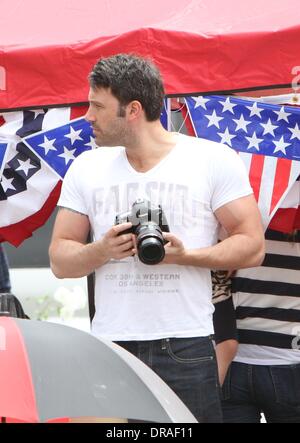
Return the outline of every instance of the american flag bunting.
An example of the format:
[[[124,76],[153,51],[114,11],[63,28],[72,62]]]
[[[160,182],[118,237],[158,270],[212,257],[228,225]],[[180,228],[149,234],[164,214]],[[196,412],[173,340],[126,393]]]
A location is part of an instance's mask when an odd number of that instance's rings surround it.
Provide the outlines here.
[[[24,143],[42,160],[58,175],[58,178],[63,179],[69,167],[76,157],[86,150],[94,149],[96,146],[90,124],[84,119],[84,118],[80,118],[71,121],[66,124],[47,131],[42,131],[30,136],[24,138]]]
[[[196,136],[206,139],[226,144],[238,152],[246,167],[252,187],[260,209],[265,227],[267,227],[270,221],[300,173],[300,109],[289,106],[274,105],[232,97],[216,96],[200,96],[185,99],[189,114]]]

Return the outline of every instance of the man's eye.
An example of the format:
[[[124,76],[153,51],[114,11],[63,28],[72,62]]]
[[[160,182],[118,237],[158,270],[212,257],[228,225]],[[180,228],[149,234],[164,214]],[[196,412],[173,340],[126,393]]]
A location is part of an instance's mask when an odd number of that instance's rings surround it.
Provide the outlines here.
[[[103,108],[103,106],[99,104],[94,103],[90,103],[90,107],[93,108],[97,108],[98,109]]]

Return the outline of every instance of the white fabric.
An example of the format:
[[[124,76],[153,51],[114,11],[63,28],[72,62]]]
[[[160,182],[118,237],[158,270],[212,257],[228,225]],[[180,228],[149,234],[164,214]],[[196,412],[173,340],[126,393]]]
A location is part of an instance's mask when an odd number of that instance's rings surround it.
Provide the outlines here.
[[[137,198],[147,198],[154,205],[161,205],[166,215],[171,231],[182,240],[186,248],[197,248],[211,246],[217,242],[219,225],[213,212],[226,203],[252,193],[244,165],[237,154],[227,146],[178,134],[178,141],[175,147],[160,163],[145,173],[140,173],[133,169],[127,159],[124,147],[102,148],[84,153],[73,162],[65,178],[59,205],[73,209],[88,215],[96,239],[100,239],[114,223],[116,214],[130,210],[133,203]],[[181,337],[206,336],[213,333],[212,318],[213,311],[210,270],[201,268],[159,264],[150,266],[142,264],[135,256],[121,261],[112,260],[100,268],[96,270],[96,287],[95,294],[96,312],[92,327],[94,333],[110,340],[148,340],[166,337]]]
[[[300,182],[298,179],[292,186],[287,195],[283,201],[280,206],[280,208],[298,208],[299,205],[300,207]]]
[[[239,344],[238,353],[234,360],[238,362],[256,365],[279,365],[296,364],[300,363],[300,354],[299,349],[284,349],[271,347],[267,346],[263,346],[244,344]],[[298,344],[300,348],[300,335],[299,337]]]

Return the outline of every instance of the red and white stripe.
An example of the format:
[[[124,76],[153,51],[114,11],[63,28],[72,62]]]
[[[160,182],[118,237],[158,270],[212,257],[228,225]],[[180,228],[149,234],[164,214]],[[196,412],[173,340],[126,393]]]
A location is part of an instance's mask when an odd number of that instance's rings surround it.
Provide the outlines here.
[[[267,227],[283,201],[288,194],[300,174],[300,162],[293,161],[285,159],[241,152],[239,154],[245,165],[248,172],[250,183],[252,187],[261,212],[264,226]]]
[[[290,190],[285,198],[276,212],[269,225],[269,228],[283,232],[289,233],[296,229],[300,230],[300,182],[298,179],[292,186]]]

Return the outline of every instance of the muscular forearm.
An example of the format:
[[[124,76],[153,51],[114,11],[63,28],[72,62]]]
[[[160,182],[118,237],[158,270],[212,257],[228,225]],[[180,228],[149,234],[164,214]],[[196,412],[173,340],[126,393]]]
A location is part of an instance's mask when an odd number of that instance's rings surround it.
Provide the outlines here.
[[[192,266],[198,266],[213,269],[225,269],[229,270],[257,266],[261,265],[264,255],[264,243],[260,237],[256,239],[242,234],[236,234],[213,246],[205,248],[184,250],[185,251],[176,258],[174,262],[181,265]]]
[[[56,277],[61,278],[71,278],[82,277],[90,274],[97,268],[107,262],[108,258],[104,250],[99,243],[83,244],[72,240],[64,239],[59,239],[52,243],[49,250],[50,260],[52,270]]]
[[[53,235],[53,239],[49,249],[51,267],[55,275],[59,278],[81,277],[88,275],[111,259],[115,259],[120,260],[131,256],[135,254],[134,243],[133,239],[134,235],[130,233],[122,234],[132,227],[131,223],[126,222],[112,227],[102,238],[90,244],[86,244],[79,241],[64,238],[63,236],[57,234]]]

